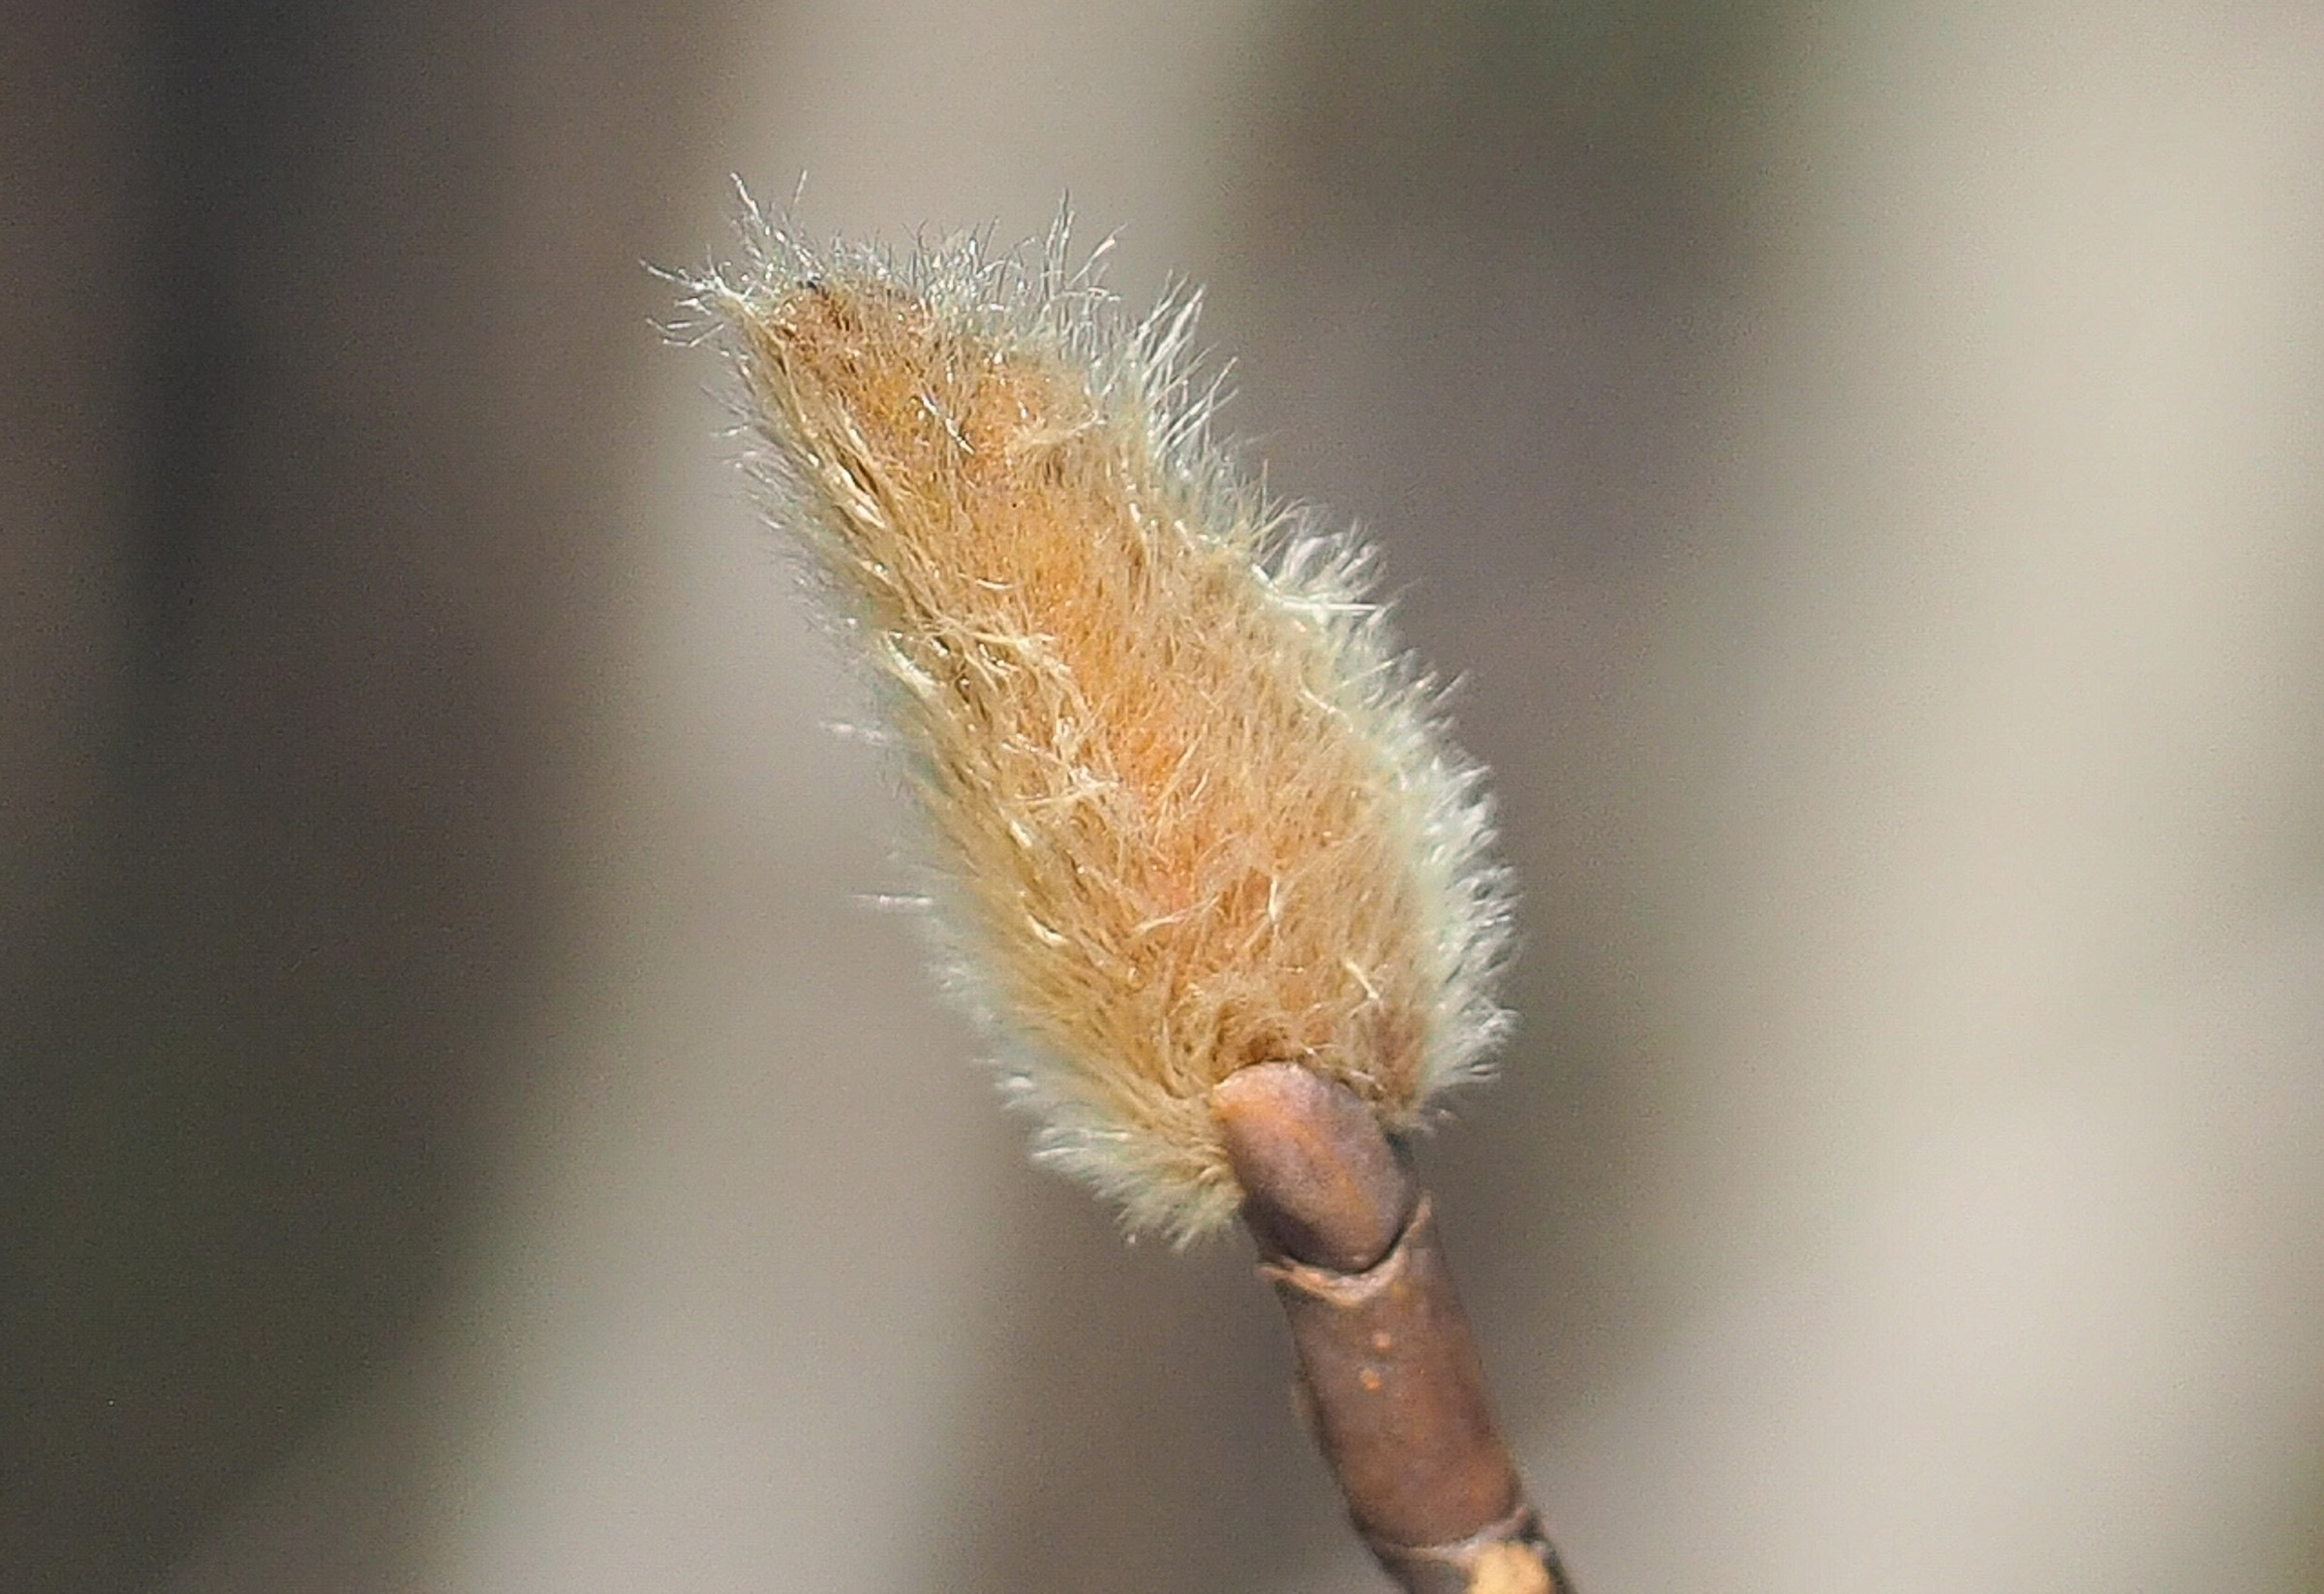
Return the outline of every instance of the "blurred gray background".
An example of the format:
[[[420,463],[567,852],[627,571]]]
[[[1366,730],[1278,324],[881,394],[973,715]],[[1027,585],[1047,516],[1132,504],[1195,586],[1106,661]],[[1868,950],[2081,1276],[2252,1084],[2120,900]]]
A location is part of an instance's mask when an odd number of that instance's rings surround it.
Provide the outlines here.
[[[36,0],[0,15],[0,1589],[283,1594],[1377,1588],[1284,1399],[1287,1350],[1241,1245],[1125,1246],[1097,1204],[1030,1166],[903,921],[870,905],[900,881],[904,812],[872,751],[825,730],[860,706],[737,484],[714,360],[657,337],[670,293],[640,262],[692,267],[731,247],[731,172],[823,233],[1040,232],[1065,193],[1131,301],[1191,277],[1275,484],[1373,529],[1411,640],[1461,688],[1462,737],[1497,768],[1527,933],[1507,1070],[1424,1149],[1510,1431],[1589,1592],[2324,1590],[2324,13],[2273,4],[1818,6],[1524,0],[530,3]]]

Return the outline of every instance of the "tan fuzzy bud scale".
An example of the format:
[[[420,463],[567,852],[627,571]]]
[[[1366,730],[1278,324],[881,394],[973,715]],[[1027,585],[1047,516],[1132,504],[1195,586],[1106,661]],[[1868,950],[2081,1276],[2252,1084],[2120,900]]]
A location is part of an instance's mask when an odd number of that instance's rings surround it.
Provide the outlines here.
[[[1208,441],[1206,401],[1188,396],[1182,358],[1190,303],[1125,325],[1102,291],[1061,268],[1061,235],[1036,262],[985,259],[973,238],[927,250],[902,265],[863,251],[810,252],[757,222],[749,270],[698,284],[698,301],[726,323],[750,393],[773,516],[812,548],[837,611],[876,669],[931,828],[948,936],[965,987],[1012,1044],[1014,1081],[1044,1120],[1043,1150],[1121,1199],[1132,1226],[1190,1236],[1232,1214],[1238,1195],[1208,1101],[1209,1088],[1247,1064],[1290,1060],[1346,1084],[1391,1127],[1408,1127],[1431,1089],[1476,1066],[1503,1022],[1487,989],[1507,938],[1507,905],[1477,772],[1441,735],[1426,684],[1395,654],[1364,591],[1364,551],[1269,505]]]

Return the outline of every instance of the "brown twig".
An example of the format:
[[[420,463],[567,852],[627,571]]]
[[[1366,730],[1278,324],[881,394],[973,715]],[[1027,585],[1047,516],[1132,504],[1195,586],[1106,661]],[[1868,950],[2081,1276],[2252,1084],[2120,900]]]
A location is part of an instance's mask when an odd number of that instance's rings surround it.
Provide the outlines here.
[[[1574,1594],[1492,1419],[1482,1370],[1426,1197],[1368,1109],[1345,1087],[1290,1062],[1245,1067],[1213,1088],[1211,1098],[1244,1199],[1242,1214],[1288,1317],[1300,1365],[1299,1389],[1311,1430],[1345,1496],[1354,1523],[1383,1567],[1411,1594]]]

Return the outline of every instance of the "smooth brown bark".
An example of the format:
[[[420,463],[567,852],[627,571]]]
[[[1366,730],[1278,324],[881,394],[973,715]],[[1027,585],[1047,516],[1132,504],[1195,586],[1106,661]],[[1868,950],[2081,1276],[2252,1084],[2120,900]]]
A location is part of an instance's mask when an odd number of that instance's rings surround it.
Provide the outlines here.
[[[1425,1196],[1365,1105],[1346,1088],[1292,1063],[1269,1063],[1241,1070],[1214,1089],[1212,1099],[1245,1200],[1243,1215],[1287,1315],[1299,1360],[1301,1407],[1360,1531],[1384,1568],[1411,1594],[1574,1594],[1492,1419],[1482,1369]]]

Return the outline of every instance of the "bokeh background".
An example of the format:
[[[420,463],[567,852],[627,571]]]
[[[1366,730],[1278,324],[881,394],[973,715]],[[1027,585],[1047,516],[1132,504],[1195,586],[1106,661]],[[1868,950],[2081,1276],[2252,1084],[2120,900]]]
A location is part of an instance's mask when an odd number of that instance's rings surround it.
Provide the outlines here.
[[[1463,739],[1497,767],[1527,932],[1507,1070],[1423,1149],[1514,1441],[1590,1592],[2324,1590],[2324,12],[2272,3],[1712,5],[1694,0],[15,0],[0,15],[0,1586],[15,1594],[915,1590],[1172,1594],[1376,1587],[1283,1397],[1287,1349],[1240,1245],[1126,1246],[1095,1203],[1030,1166],[887,892],[908,820],[873,751],[825,729],[860,706],[737,484],[715,360],[657,336],[671,293],[644,265],[696,266],[731,247],[732,173],[821,233],[1041,232],[1066,194],[1131,301],[1192,278],[1275,485],[1373,528],[1412,642],[1453,674]]]

